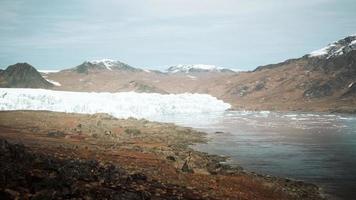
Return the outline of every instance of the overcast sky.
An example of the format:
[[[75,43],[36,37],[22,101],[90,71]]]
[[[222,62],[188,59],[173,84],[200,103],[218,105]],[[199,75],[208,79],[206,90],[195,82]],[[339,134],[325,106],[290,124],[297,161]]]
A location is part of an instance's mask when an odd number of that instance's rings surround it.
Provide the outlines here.
[[[73,67],[87,60],[106,58],[116,59],[137,67],[161,69],[174,64],[211,64],[219,66],[249,70],[261,65],[279,62],[289,58],[299,57],[311,51],[322,47],[331,42],[356,33],[356,0],[350,0],[67,0],[0,0],[0,66],[4,68],[17,62],[27,62],[40,69],[56,69]]]

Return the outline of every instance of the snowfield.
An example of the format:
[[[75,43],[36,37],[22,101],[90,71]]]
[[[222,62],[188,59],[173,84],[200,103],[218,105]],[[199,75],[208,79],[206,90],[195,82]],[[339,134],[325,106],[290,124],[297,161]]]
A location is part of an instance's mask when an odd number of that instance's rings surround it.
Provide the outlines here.
[[[166,95],[151,93],[122,92],[120,93],[101,93],[73,92],[57,91],[41,89],[26,89],[4,88],[0,88],[0,110],[43,110],[73,113],[82,113],[86,114],[103,113],[107,113],[118,118],[125,118],[130,117],[152,119],[158,116],[166,115],[203,113],[225,111],[232,106],[216,98],[206,94],[192,94],[188,93],[180,94],[172,94]]]
[[[103,64],[108,70],[112,70],[112,68],[111,67],[115,65],[117,61],[110,59],[102,59],[100,60],[96,60],[90,61],[90,63],[95,64]]]
[[[56,86],[60,86],[62,85],[58,82],[52,80],[46,79],[46,80]]]
[[[222,69],[223,68],[218,67],[214,65],[198,64],[177,64],[179,65],[172,66],[167,69],[167,72],[170,73],[177,73],[181,72],[184,73],[188,73],[192,70],[212,71],[218,71]]]

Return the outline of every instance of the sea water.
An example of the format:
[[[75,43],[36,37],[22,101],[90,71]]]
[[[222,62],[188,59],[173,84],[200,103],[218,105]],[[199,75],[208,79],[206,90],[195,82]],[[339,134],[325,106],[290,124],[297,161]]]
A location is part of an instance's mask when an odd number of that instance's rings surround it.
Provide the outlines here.
[[[162,116],[157,117],[157,121],[173,122],[179,125],[191,127],[208,133],[209,142],[205,144],[199,144],[192,146],[197,150],[219,155],[230,156],[228,164],[241,166],[247,170],[259,173],[300,180],[316,184],[322,188],[326,194],[337,199],[356,199],[356,115],[320,113],[276,112],[264,111],[260,112],[238,111],[228,111],[212,113]]]

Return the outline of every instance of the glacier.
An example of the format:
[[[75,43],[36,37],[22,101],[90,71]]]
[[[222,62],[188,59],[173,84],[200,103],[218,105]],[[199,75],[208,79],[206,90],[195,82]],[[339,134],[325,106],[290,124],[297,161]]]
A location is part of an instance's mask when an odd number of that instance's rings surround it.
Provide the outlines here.
[[[0,88],[0,110],[42,110],[72,113],[94,114],[95,113],[106,113],[118,118],[126,118],[130,117],[139,118],[154,119],[158,116],[181,114],[210,113],[211,112],[222,112],[230,108],[230,104],[224,102],[208,94],[193,94],[189,93],[177,94],[137,93],[133,92],[107,93],[83,92],[55,91],[56,90],[34,89]]]

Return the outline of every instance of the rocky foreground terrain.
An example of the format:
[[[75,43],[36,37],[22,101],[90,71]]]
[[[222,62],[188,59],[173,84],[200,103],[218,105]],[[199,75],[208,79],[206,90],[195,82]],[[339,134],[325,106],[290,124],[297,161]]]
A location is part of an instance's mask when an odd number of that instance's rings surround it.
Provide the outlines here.
[[[187,128],[178,127],[172,124],[165,124],[133,119],[117,119],[105,114],[87,115],[32,111],[2,111],[0,115],[0,199],[7,199],[322,199],[316,186],[306,183],[279,178],[263,176],[247,172],[240,168],[233,168],[219,163],[226,159],[224,158],[195,151],[189,147],[193,144],[206,141],[203,133]]]

